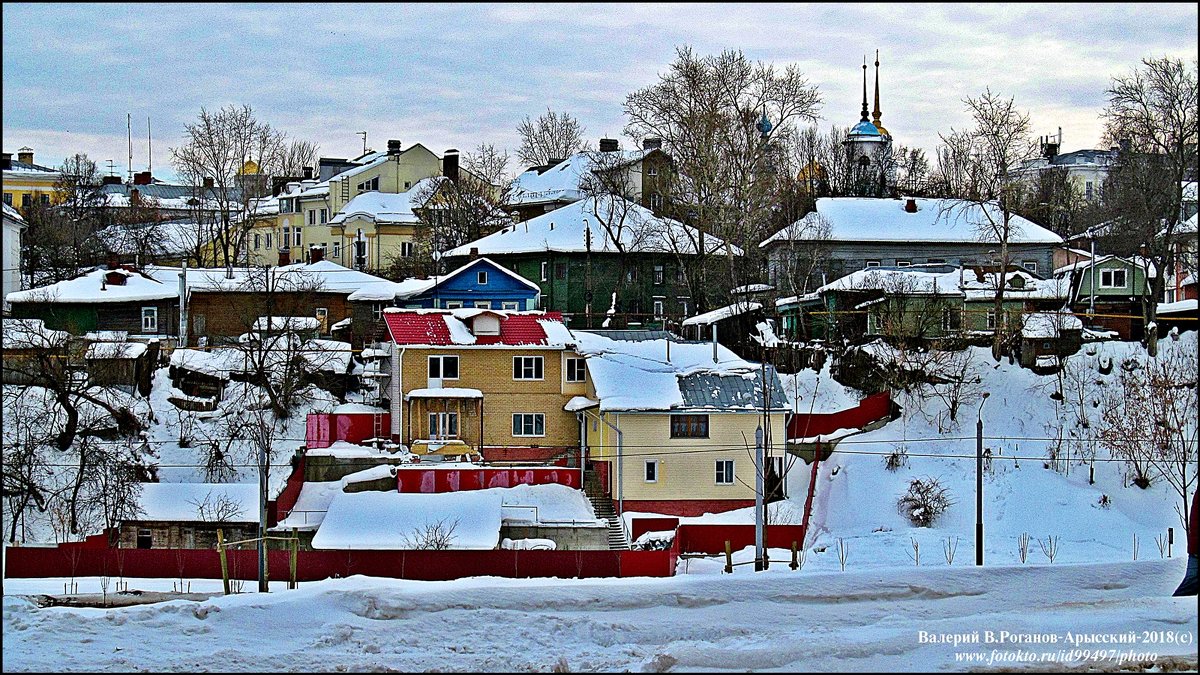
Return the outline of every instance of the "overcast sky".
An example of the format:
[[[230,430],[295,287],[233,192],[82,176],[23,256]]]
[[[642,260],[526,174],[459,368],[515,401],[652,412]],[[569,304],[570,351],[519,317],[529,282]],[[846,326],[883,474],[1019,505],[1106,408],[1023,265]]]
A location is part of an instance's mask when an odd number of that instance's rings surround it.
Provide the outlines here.
[[[3,146],[6,153],[32,146],[37,163],[57,167],[66,155],[83,151],[106,169],[109,158],[122,173],[127,163],[126,112],[133,114],[134,170],[147,168],[146,124],[151,117],[154,175],[170,178],[169,148],[180,144],[184,125],[204,108],[246,103],[265,121],[293,136],[317,142],[323,156],[353,157],[361,153],[363,129],[372,148],[384,149],[389,138],[422,143],[439,154],[451,146],[466,151],[483,141],[516,150],[516,123],[551,108],[578,116],[591,140],[622,134],[625,95],[653,83],[672,61],[676,45],[690,45],[701,55],[735,48],[755,60],[798,65],[823,96],[820,127],[851,125],[859,118],[862,56],[880,48],[883,122],[899,143],[934,150],[938,132],[969,125],[961,100],[991,88],[1031,113],[1037,135],[1063,130],[1065,151],[1099,145],[1106,88],[1112,75],[1130,73],[1143,57],[1197,58],[1197,4],[1053,5],[542,5],[150,5],[5,4],[3,14]]]

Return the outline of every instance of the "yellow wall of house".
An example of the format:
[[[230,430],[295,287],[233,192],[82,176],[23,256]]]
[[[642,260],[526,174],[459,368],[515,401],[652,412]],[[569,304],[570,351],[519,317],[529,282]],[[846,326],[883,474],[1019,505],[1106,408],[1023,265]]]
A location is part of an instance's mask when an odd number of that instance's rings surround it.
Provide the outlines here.
[[[403,152],[377,164],[368,169],[356,172],[352,170],[347,172],[350,176],[341,175],[330,178],[330,193],[331,215],[341,210],[347,202],[359,194],[358,185],[379,177],[379,192],[398,194],[405,192],[422,179],[440,175],[442,171],[441,161],[436,155],[420,144],[416,144]],[[347,183],[349,188],[342,188]]]
[[[697,413],[682,411],[676,414],[709,414],[709,438],[670,438],[670,412],[607,412],[601,417],[623,431],[624,465],[618,468],[618,435],[595,417],[600,415],[597,408],[591,408],[587,417],[585,431],[589,458],[611,461],[612,497],[617,500],[621,491],[625,500],[698,500],[753,499],[755,495],[754,436],[762,415],[754,413]],[[774,456],[783,456],[786,433],[784,412],[771,415]],[[733,460],[735,480],[732,485],[716,485],[716,460]],[[645,462],[658,461],[656,482],[645,481]],[[618,471],[623,475],[623,481],[618,482]]]
[[[25,204],[25,197],[28,196],[28,203],[32,204],[43,200],[43,195],[48,203],[55,204],[61,201],[55,187],[58,178],[57,174],[45,175],[17,171],[12,172],[4,172],[2,181],[4,200],[19,211]]]
[[[353,243],[356,239],[358,230],[362,229],[364,237],[367,241],[367,271],[378,271],[388,267],[392,258],[400,256],[403,249],[402,244],[406,242],[415,244],[418,224],[391,224],[378,226],[370,219],[355,217],[329,229],[330,249],[327,253],[328,258],[346,267],[354,268],[354,258]],[[334,257],[332,250],[334,241],[340,242],[340,257]]]
[[[579,443],[579,426],[575,413],[562,410],[567,401],[585,390],[584,383],[565,383],[565,355],[576,356],[561,349],[510,348],[407,347],[402,356],[402,390],[406,396],[411,390],[429,387],[428,366],[430,356],[450,355],[459,356],[459,379],[442,379],[442,388],[471,388],[483,391],[484,446],[560,446],[577,447]],[[429,437],[428,411],[436,410],[458,411],[459,401],[451,399],[424,400],[414,399],[411,403],[412,418],[410,427],[410,401],[404,401],[401,434],[405,441]],[[541,413],[545,415],[545,435],[534,437],[512,435],[512,417],[514,413]],[[459,418],[459,437],[475,447],[479,438],[479,420],[474,411],[475,400],[461,400],[462,413]],[[516,356],[543,356],[543,380],[514,380],[512,359]]]

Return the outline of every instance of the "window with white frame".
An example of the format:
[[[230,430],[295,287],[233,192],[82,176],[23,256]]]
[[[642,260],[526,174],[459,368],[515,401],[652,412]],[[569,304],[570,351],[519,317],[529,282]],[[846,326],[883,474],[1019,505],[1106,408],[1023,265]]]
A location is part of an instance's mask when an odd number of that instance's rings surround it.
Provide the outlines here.
[[[1037,261],[1033,260],[1025,260],[1022,264],[1023,268],[1033,273],[1037,273],[1038,268]]]
[[[484,300],[482,301],[474,301],[474,308],[485,309],[491,309],[491,301]]]
[[[412,257],[414,248],[413,242],[405,241],[401,243],[401,252],[400,250],[401,257]]]
[[[515,437],[526,436],[545,436],[545,415],[542,413],[514,413],[512,417],[512,434]]]
[[[488,282],[488,276],[486,271],[479,271],[477,274],[477,285],[486,285]]]
[[[431,438],[456,438],[458,435],[458,412],[431,412],[428,414],[429,422],[429,430]]]
[[[585,359],[581,358],[566,358],[566,382],[584,382],[586,378],[586,370]]]
[[[657,193],[650,193],[650,208],[653,210],[659,210],[662,206],[662,196]]]
[[[254,247],[256,250],[261,248],[261,236],[258,232],[254,236]]]
[[[293,245],[298,247],[302,245],[302,231],[300,227],[296,227],[294,230],[294,243]]]
[[[680,306],[682,316],[689,316],[689,302],[690,298],[677,298]]]
[[[897,259],[896,263],[898,267],[908,267],[912,265],[911,260]]]
[[[961,330],[961,314],[957,308],[949,307],[944,307],[942,315],[942,330],[945,333]]]
[[[319,329],[321,334],[326,334],[329,332],[328,327],[328,308],[319,307],[315,309],[315,316],[319,323]]]
[[[372,303],[372,310],[373,318],[375,321],[379,321],[382,319],[382,315],[383,303]]]
[[[336,240],[333,244],[332,249],[333,253],[332,254],[334,259],[340,260],[341,256],[341,242]]]
[[[996,314],[994,310],[988,310],[986,317],[986,330],[995,330],[996,326]]]
[[[459,300],[449,300],[445,302],[445,308],[450,309],[456,309],[463,308],[463,302]]]
[[[663,265],[655,265],[654,268],[654,285],[660,285],[664,283],[665,271]]]
[[[158,328],[158,307],[143,307],[141,312],[142,320],[142,332],[157,332]]]
[[[644,465],[644,481],[648,483],[656,483],[658,476],[658,466],[659,460],[645,460]]]
[[[290,226],[285,226],[282,231],[281,242],[281,248],[286,247],[290,245],[291,235],[291,230]]]
[[[328,216],[328,208],[320,208],[320,215],[319,222],[326,225]]]
[[[715,483],[718,485],[734,485],[734,460],[723,459],[715,461]]]
[[[428,357],[428,377],[435,379],[449,379],[454,380],[459,379],[459,357],[455,355],[437,355]]]
[[[664,314],[664,301],[656,298],[653,302],[653,314],[655,318],[662,318]]]
[[[270,250],[273,246],[273,235],[270,231],[264,234],[265,242],[265,248]]]
[[[544,379],[543,362],[544,360],[542,356],[517,356],[513,358],[513,380],[540,380]]]
[[[502,301],[502,310],[520,310],[519,302],[513,301]]]
[[[308,225],[316,225],[316,215],[317,213],[315,209],[308,211]]]
[[[865,267],[868,268],[881,267],[881,260],[866,260]]]
[[[1127,284],[1127,272],[1123,269],[1106,269],[1101,271],[1100,288],[1126,288]]]
[[[547,277],[548,263],[544,261],[540,265],[540,281],[547,281]]]

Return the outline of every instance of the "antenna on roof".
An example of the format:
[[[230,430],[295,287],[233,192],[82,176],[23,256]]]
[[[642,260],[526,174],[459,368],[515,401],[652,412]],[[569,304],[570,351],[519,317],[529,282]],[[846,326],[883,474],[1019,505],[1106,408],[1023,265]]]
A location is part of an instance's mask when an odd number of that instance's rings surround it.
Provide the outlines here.
[[[128,152],[128,159],[127,166],[128,180],[131,184],[133,180],[132,175],[132,151],[131,128],[131,114],[127,112],[127,130]]]
[[[152,150],[151,127],[150,118],[148,115],[147,120],[147,124],[148,158],[148,164],[147,171],[152,173]]]
[[[363,140],[363,155],[367,154],[367,131],[362,131],[358,132],[354,132],[358,135],[362,136]]]

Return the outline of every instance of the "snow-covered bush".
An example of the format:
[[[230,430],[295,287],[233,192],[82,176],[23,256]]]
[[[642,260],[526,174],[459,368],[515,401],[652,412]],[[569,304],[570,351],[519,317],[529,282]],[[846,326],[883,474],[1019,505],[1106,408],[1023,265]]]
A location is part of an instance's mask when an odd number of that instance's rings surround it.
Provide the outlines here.
[[[930,527],[952,504],[948,490],[936,478],[928,477],[923,479],[914,479],[910,482],[908,492],[899,499],[897,504],[899,512],[903,515],[914,525],[920,527]]]

